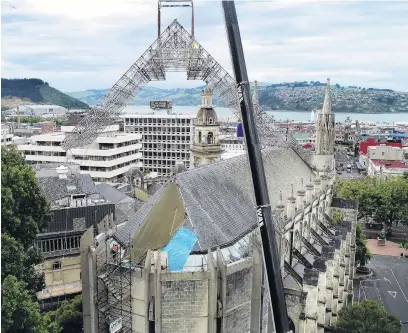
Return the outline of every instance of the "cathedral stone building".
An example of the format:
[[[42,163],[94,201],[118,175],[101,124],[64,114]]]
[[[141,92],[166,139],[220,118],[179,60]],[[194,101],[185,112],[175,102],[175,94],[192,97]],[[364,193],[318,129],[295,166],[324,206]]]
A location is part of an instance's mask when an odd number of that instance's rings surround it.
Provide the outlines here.
[[[330,83],[330,79],[327,79],[327,82],[324,100],[323,107],[321,111],[317,113],[316,128],[316,140],[314,162],[315,166],[318,171],[322,171],[327,169],[332,170],[334,169],[334,140],[335,136],[334,134],[335,122],[334,115],[332,112],[332,105]]]
[[[210,88],[206,86],[201,95],[202,100],[199,111],[198,111],[195,122],[195,130],[193,143],[191,147],[191,156],[192,160],[190,164],[196,167],[220,161],[222,152],[221,145],[219,141],[219,137],[220,125],[217,119],[217,115],[212,102],[212,92]]]
[[[275,332],[268,297],[253,187],[247,156],[243,155],[179,173],[174,178],[156,191],[129,222],[118,226],[116,230],[106,230],[94,239],[94,229],[90,228],[81,240],[84,326],[84,333],[109,332],[204,333]],[[334,324],[341,308],[353,300],[352,283],[354,271],[355,243],[355,228],[357,217],[357,202],[333,198],[332,185],[335,175],[332,169],[309,165],[291,147],[273,147],[263,150],[263,159],[281,259],[281,270],[292,331],[302,333],[325,332]],[[336,210],[343,211],[344,219],[336,225],[331,218]],[[316,154],[323,151],[325,155],[329,150],[321,148]]]

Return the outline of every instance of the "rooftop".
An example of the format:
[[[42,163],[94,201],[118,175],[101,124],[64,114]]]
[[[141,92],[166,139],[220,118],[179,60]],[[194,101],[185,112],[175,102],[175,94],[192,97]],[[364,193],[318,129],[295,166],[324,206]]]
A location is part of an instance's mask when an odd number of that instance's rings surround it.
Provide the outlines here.
[[[185,211],[184,227],[193,231],[198,237],[198,245],[194,250],[206,250],[230,242],[251,230],[257,223],[255,202],[252,179],[246,154],[216,163],[187,171],[176,175],[174,182],[177,187],[177,195],[163,195],[165,188],[156,192],[141,208],[127,225],[120,229],[115,235],[123,244],[127,244],[130,238],[153,212],[163,217],[159,219],[165,229],[169,222],[166,210],[160,211],[165,206],[175,205],[179,210]],[[312,171],[308,165],[290,148],[274,148],[262,151],[271,204],[276,207],[281,191],[285,199],[291,192],[291,183],[296,190],[302,187],[302,177],[305,182],[309,178]],[[182,204],[177,203],[178,196]],[[155,228],[161,228],[158,224]],[[163,200],[168,200],[166,204]]]

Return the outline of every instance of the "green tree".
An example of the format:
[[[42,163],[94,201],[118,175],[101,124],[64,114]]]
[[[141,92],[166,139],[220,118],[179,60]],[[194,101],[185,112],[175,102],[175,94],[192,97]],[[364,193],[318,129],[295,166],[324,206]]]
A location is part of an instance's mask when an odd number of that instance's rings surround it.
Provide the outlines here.
[[[401,177],[392,177],[388,179],[380,179],[373,177],[367,177],[363,180],[359,181],[353,180],[344,180],[340,181],[335,184],[335,195],[341,198],[359,200],[359,210],[358,219],[364,219],[373,218],[375,222],[385,223],[390,227],[394,224],[403,223],[408,224],[408,174]]]
[[[395,316],[389,313],[375,301],[369,300],[362,300],[360,303],[345,307],[339,312],[338,320],[334,329],[334,333],[400,333],[402,325],[400,320]]]
[[[360,224],[357,224],[356,229],[356,248],[355,261],[358,265],[363,266],[372,258],[372,254],[371,253],[367,247],[367,243],[366,239],[365,234],[362,229]]]
[[[39,304],[32,299],[32,297],[25,288],[23,282],[18,281],[16,277],[9,275],[4,281],[2,285],[1,329],[2,333],[48,333],[42,316],[41,316]]]
[[[336,225],[342,222],[343,218],[344,218],[344,214],[340,211],[334,211],[333,216],[333,221],[335,225],[336,223]]]
[[[78,333],[83,332],[82,302],[82,296],[80,295],[69,301],[63,303],[57,310],[46,313],[45,319],[47,326],[49,332],[58,333]]]
[[[12,148],[3,150],[1,156],[1,192],[2,198],[1,221],[2,219],[1,230],[2,234],[8,234],[20,242],[26,251],[32,244],[37,234],[47,225],[50,215],[48,202],[42,193],[34,172],[21,155],[13,146]]]
[[[26,284],[26,287],[32,294],[45,288],[44,278],[43,274],[35,270],[34,266],[40,264],[42,261],[42,257],[38,251],[33,247],[31,247],[25,251],[21,243],[8,234],[1,234],[1,281],[3,282],[7,276],[12,275]]]

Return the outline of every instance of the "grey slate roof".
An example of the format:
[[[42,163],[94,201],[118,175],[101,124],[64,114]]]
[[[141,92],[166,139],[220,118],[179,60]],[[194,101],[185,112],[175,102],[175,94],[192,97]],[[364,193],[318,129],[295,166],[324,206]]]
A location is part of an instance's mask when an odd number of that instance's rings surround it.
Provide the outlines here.
[[[231,241],[245,233],[257,223],[255,198],[251,175],[246,154],[203,167],[187,171],[176,176],[176,180],[185,204],[185,208],[189,219],[185,226],[197,233],[199,246],[203,250],[215,247]],[[291,183],[295,191],[301,188],[301,177],[305,183],[310,178],[311,168],[290,148],[274,148],[263,151],[263,159],[268,186],[269,196],[272,207],[276,206],[279,200],[280,191],[282,191],[284,200],[291,195]]]
[[[252,179],[246,154],[240,156],[209,165],[177,174],[175,181],[179,188],[188,218],[183,225],[194,232],[198,237],[198,242],[193,250],[204,250],[222,245],[238,238],[246,233],[257,224],[256,209]],[[303,177],[305,183],[309,178],[312,171],[308,165],[290,148],[272,148],[262,152],[271,205],[276,207],[281,191],[284,199],[291,195],[291,183],[295,191],[301,187]],[[115,235],[123,244],[127,245],[129,241],[129,235],[133,235],[142,223],[166,187],[162,186],[139,210],[135,215],[132,220],[119,228]]]
[[[135,215],[131,218],[129,222],[119,227],[118,228],[114,235],[117,240],[126,246],[130,245],[129,244],[129,240],[134,233],[136,232],[139,227],[144,221],[155,204],[160,198],[166,187],[164,186],[160,186],[153,195],[149,197],[147,201],[136,211]]]
[[[106,200],[115,204],[115,219],[117,224],[127,221],[129,217],[135,216],[134,215],[141,206],[142,206],[143,202],[135,198],[130,197],[117,189],[108,184],[104,183],[99,183],[96,187],[101,196]]]
[[[64,198],[73,194],[94,194],[98,193],[94,183],[90,175],[88,174],[73,174],[75,175],[70,175],[65,179],[61,179],[57,176],[58,177],[42,177],[38,178],[39,183],[42,190],[47,199],[53,202],[60,199]]]
[[[107,200],[115,204],[120,203],[124,203],[129,202],[129,203],[133,202],[133,199],[127,195],[108,184],[104,183],[99,183],[101,184],[96,185],[96,187],[99,193]]]

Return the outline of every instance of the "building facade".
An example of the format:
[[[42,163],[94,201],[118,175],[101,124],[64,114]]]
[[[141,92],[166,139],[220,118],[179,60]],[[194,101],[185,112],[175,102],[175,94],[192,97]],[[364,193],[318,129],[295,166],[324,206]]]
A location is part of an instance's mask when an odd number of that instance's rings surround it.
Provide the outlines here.
[[[142,155],[140,151],[142,147],[141,138],[141,134],[128,134],[119,131],[119,125],[113,125],[107,127],[103,133],[90,145],[86,148],[76,148],[66,151],[60,146],[67,134],[73,130],[74,126],[62,126],[60,132],[56,132],[32,136],[30,144],[18,145],[18,150],[24,153],[27,162],[32,164],[43,163],[74,163],[80,165],[80,174],[89,174],[95,182],[102,182],[117,183],[122,181],[129,170],[133,167],[142,167],[141,161]]]
[[[43,272],[45,277],[45,288],[36,294],[42,309],[47,310],[55,308],[62,300],[80,294],[82,290],[81,277],[80,242],[82,234],[91,226],[100,227],[107,225],[113,225],[115,218],[115,205],[101,197],[97,188],[89,175],[78,174],[78,165],[59,166],[46,164],[33,166],[41,189],[44,195],[51,204],[51,218],[47,227],[36,235],[35,245],[44,258],[44,262],[36,267],[38,271]]]
[[[120,321],[123,331],[148,332],[261,332],[274,332],[274,326],[267,299],[268,295],[262,287],[264,274],[260,239],[257,228],[256,213],[249,169],[245,155],[178,174],[174,183],[169,183],[153,195],[132,221],[120,228],[109,238],[95,246],[92,229],[84,235],[81,244],[83,270],[87,269],[87,277],[83,277],[84,319],[84,332],[108,332],[109,326]],[[291,149],[263,151],[263,157],[271,201],[277,226],[277,237],[281,259],[282,275],[289,315],[296,333],[322,332],[335,323],[339,310],[353,300],[352,282],[354,271],[355,239],[355,227],[357,219],[357,204],[353,201],[344,201],[332,197],[331,186],[334,175],[314,176],[305,186],[303,181],[312,172]],[[163,250],[178,230],[188,229],[198,238],[180,271],[171,266],[179,257],[170,250]],[[342,211],[345,217],[339,225],[335,225],[331,217],[334,211]],[[296,170],[287,170],[287,164],[296,165]],[[278,187],[282,194],[278,196],[272,184]],[[116,252],[111,251],[117,245]]]
[[[194,131],[194,138],[191,147],[191,160],[190,165],[197,167],[220,161],[222,152],[221,145],[219,141],[220,127],[214,107],[215,107],[212,103],[212,90],[206,86],[201,95],[201,104],[194,123],[195,126]]]
[[[230,135],[226,135],[224,136],[220,136],[220,140],[219,140],[221,147],[222,151],[221,156],[221,160],[226,159],[238,156],[244,154],[245,154],[246,150],[243,137],[232,136]]]
[[[193,119],[196,117],[192,115],[183,115],[169,114],[163,111],[159,111],[151,114],[126,114],[122,116],[124,119],[124,132],[131,134],[137,134],[142,136],[142,147],[140,151],[142,155],[143,170],[148,171],[157,172],[158,177],[168,177],[172,172],[178,161],[181,162],[186,169],[190,168],[190,147],[194,134]]]

